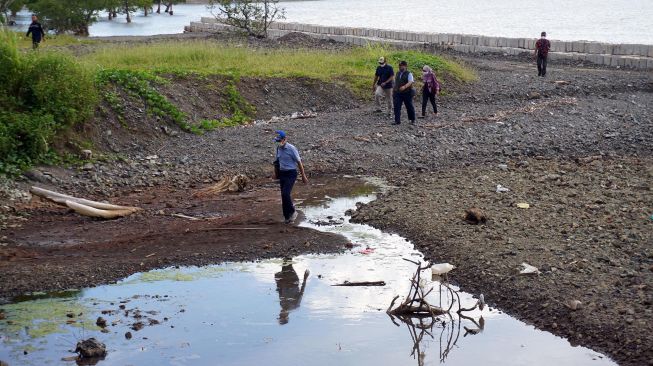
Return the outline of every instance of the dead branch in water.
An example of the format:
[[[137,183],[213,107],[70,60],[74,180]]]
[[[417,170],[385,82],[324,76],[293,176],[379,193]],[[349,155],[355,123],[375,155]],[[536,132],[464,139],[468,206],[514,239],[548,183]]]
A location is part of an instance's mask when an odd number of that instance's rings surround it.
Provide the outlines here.
[[[372,281],[352,282],[346,281],[340,284],[331,285],[334,286],[384,286],[387,284],[383,281]]]
[[[418,365],[424,365],[426,355],[421,345],[426,335],[434,340],[433,331],[434,327],[443,327],[440,336],[440,358],[443,363],[458,341],[462,329],[466,330],[463,336],[479,334],[483,331],[485,323],[482,317],[477,321],[463,313],[479,308],[483,310],[485,302],[482,294],[473,307],[467,308],[462,307],[459,293],[446,282],[440,282],[440,292],[443,287],[450,296],[449,305],[433,306],[425,298],[433,291],[433,287],[427,290],[420,286],[421,272],[431,268],[432,264],[424,264],[407,259],[403,259],[409,262],[415,264],[417,268],[411,279],[411,287],[403,302],[395,306],[400,296],[398,295],[393,298],[386,312],[395,325],[401,326],[397,320],[406,325],[410,333],[413,344],[411,355],[418,359]],[[471,321],[477,328],[462,327],[461,323],[463,319]],[[453,316],[454,312],[459,316],[455,320]],[[458,306],[457,310],[453,310],[456,303]],[[447,336],[443,338],[445,331]]]

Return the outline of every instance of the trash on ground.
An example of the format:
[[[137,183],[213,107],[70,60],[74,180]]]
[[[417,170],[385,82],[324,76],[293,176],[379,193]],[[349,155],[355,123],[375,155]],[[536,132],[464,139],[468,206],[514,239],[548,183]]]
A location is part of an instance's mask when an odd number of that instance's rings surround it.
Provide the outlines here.
[[[293,119],[315,118],[317,117],[317,113],[309,110],[305,110],[302,112],[295,112],[291,114],[290,118]]]
[[[365,255],[369,254],[374,253],[375,249],[373,248],[367,247],[366,249],[362,250],[359,251],[360,254],[365,254]]]
[[[522,269],[520,270],[520,274],[539,274],[541,273],[538,268],[529,264],[525,262],[523,262],[522,264],[521,262]]]
[[[356,282],[344,281],[343,283],[339,284],[331,285],[334,286],[384,286],[387,284],[383,281],[368,281]]]
[[[509,192],[510,190],[510,189],[499,184],[496,187],[496,192],[499,193]]]
[[[516,206],[517,207],[521,209],[526,209],[530,208],[530,204],[523,202],[519,202],[521,203],[517,203]]]
[[[441,263],[437,264],[432,264],[431,269],[433,275],[442,275],[447,273],[456,268],[454,265],[447,263]]]

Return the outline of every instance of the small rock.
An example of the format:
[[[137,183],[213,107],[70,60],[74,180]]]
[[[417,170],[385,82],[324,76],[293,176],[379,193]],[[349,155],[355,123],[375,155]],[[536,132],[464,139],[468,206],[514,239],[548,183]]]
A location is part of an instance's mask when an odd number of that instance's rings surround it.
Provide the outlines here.
[[[466,210],[464,218],[467,222],[474,224],[478,224],[487,222],[487,217],[481,209],[476,207],[473,207]]]
[[[87,163],[83,165],[82,169],[86,171],[89,171],[95,169],[95,168],[94,164],[90,163]]]
[[[107,326],[107,324],[106,320],[102,317],[98,317],[96,321],[96,325],[103,328]]]
[[[128,340],[132,338],[132,333],[128,331],[128,332],[125,333],[125,338],[128,339]]]
[[[79,354],[81,358],[101,358],[106,356],[106,345],[98,341],[94,338],[89,338],[89,339],[78,342],[76,346],[75,352]]]
[[[565,301],[565,304],[568,308],[575,311],[581,309],[582,307],[582,302],[578,300],[573,299]]]

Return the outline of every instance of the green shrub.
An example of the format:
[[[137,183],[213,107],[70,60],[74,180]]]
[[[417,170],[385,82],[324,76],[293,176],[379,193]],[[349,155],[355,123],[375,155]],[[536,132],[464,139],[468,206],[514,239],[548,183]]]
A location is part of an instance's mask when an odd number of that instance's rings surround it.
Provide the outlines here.
[[[17,49],[14,34],[3,30],[0,34],[0,173],[16,173],[21,169],[27,168],[31,164],[41,162],[51,155],[49,146],[57,134],[91,117],[97,104],[97,94],[91,74],[83,67],[69,56],[60,53],[36,52],[21,53]]]
[[[69,56],[59,53],[42,53],[30,52],[25,61],[29,67],[24,69],[21,93],[24,101],[31,110],[38,110],[42,113],[52,115],[57,124],[57,128],[66,128],[86,120],[93,115],[97,100],[97,94],[91,74]]]

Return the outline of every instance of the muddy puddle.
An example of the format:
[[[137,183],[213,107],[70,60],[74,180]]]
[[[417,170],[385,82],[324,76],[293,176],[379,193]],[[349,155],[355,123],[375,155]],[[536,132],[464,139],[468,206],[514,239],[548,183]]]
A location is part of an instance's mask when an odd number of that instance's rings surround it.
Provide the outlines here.
[[[94,337],[106,344],[108,353],[100,365],[433,365],[441,364],[456,365],[484,364],[491,365],[606,365],[614,363],[605,356],[584,347],[572,347],[566,340],[536,329],[504,314],[499,310],[487,307],[466,313],[469,318],[442,316],[425,331],[390,318],[385,312],[393,297],[407,294],[415,266],[401,258],[420,260],[422,256],[406,239],[363,225],[350,223],[345,213],[359,202],[369,202],[375,198],[372,182],[352,195],[338,198],[320,197],[302,204],[306,219],[301,225],[346,236],[355,246],[346,253],[338,255],[309,255],[250,263],[234,263],[198,268],[171,268],[132,275],[117,284],[55,294],[42,294],[0,307],[0,359],[10,365],[63,364],[78,340]],[[385,281],[384,287],[334,287],[346,281]],[[437,287],[429,298],[431,304],[448,303],[451,299],[438,291],[437,281],[424,284]],[[470,294],[460,293],[462,307],[471,307],[478,301]],[[99,316],[107,322],[104,330],[95,323]],[[455,269],[450,278],[455,282]]]

